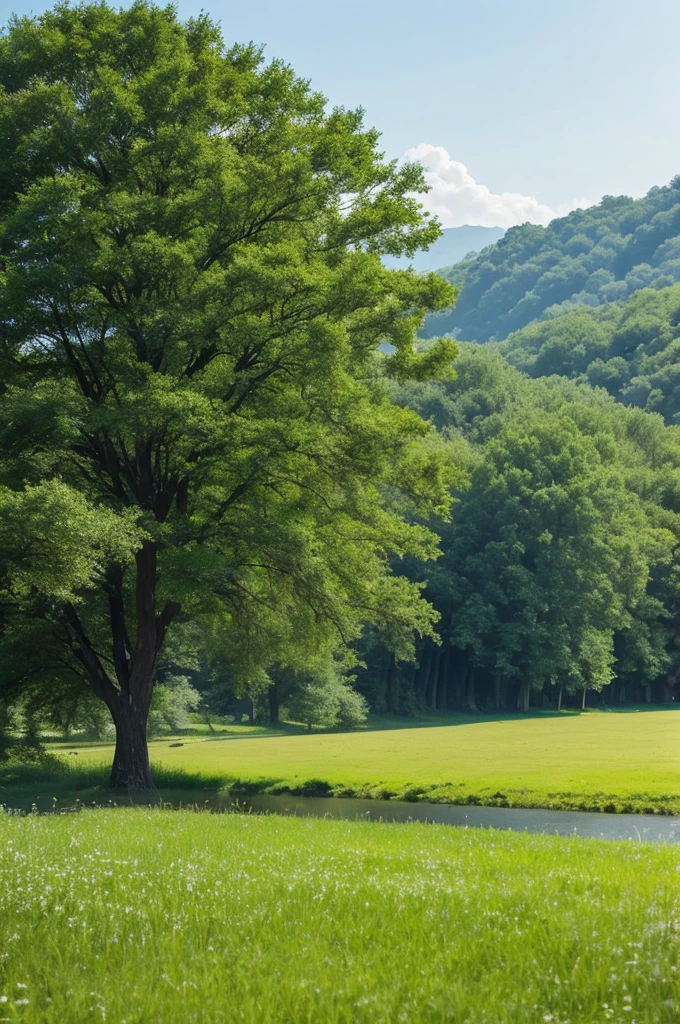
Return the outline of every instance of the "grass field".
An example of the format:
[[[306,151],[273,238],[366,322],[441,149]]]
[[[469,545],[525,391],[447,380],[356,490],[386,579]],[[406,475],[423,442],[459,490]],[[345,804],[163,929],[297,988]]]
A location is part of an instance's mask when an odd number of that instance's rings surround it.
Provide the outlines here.
[[[243,1022],[247,1024],[454,1021],[458,1024],[595,1024],[672,1024],[680,1018],[680,858],[679,849],[438,827],[132,809],[49,816],[0,816],[0,1020],[29,1024]]]
[[[245,726],[214,737],[184,737],[182,746],[171,746],[171,740],[159,740],[151,744],[151,760],[168,771],[183,771],[231,786],[238,779],[242,789],[324,793],[325,789],[338,795],[420,798],[437,802],[480,803],[498,805],[680,813],[680,708],[633,711],[542,714],[528,716],[439,718],[395,727],[396,721],[376,723],[381,727],[349,733],[295,734],[261,732],[253,736]],[[111,746],[79,746],[70,763],[111,763]]]

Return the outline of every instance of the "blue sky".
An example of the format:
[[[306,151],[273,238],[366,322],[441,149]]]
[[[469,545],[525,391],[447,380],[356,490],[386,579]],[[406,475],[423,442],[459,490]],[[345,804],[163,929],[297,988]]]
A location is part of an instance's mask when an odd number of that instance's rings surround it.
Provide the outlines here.
[[[489,0],[434,0],[420,4],[403,0],[198,0],[179,0],[179,13],[186,17],[204,7],[222,26],[226,40],[265,42],[267,56],[283,58],[335,104],[365,107],[367,121],[381,130],[387,155],[400,158],[410,149],[430,168],[431,204],[450,227],[463,222],[507,225],[527,218],[543,223],[554,214],[607,194],[643,195],[653,184],[663,184],[680,171],[680,59],[680,0]],[[0,0],[3,22],[10,11],[39,13],[51,5],[40,0]]]

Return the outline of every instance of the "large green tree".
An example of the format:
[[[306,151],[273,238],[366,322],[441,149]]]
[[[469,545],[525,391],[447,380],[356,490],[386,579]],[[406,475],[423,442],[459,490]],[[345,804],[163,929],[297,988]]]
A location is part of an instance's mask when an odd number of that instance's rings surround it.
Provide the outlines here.
[[[325,629],[330,622],[344,642],[355,636],[362,620],[401,623],[402,632],[429,626],[417,587],[389,575],[389,553],[433,555],[436,541],[428,529],[407,524],[410,511],[423,515],[446,506],[451,472],[429,429],[412,411],[394,408],[382,382],[383,375],[429,378],[451,361],[451,342],[417,355],[412,339],[427,312],[453,303],[453,288],[435,276],[385,270],[379,256],[409,254],[438,237],[438,224],[424,217],[415,194],[424,190],[421,168],[385,162],[359,111],[328,110],[322,97],[280,62],[266,63],[252,45],[227,47],[207,16],[180,23],[174,10],[142,2],[118,12],[105,4],[59,6],[39,18],[13,19],[0,42],[1,481],[13,494],[54,479],[76,520],[56,518],[52,546],[72,550],[83,523],[102,517],[115,542],[96,544],[83,526],[83,545],[88,547],[81,578],[74,572],[61,588],[58,572],[39,575],[40,556],[27,550],[23,575],[10,557],[3,583],[5,643],[35,660],[36,643],[48,653],[54,676],[82,679],[109,709],[117,729],[112,781],[116,785],[150,786],[146,725],[160,651],[171,624],[180,616],[222,620],[226,627],[265,607]],[[378,354],[381,341],[394,347],[389,359]]]

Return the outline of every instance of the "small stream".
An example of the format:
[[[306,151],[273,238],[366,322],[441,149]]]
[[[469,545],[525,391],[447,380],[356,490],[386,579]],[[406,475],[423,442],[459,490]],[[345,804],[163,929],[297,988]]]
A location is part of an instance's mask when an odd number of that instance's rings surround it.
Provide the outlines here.
[[[241,800],[238,806],[256,813],[272,813],[305,816],[399,822],[420,821],[466,827],[494,828],[566,836],[577,836],[613,840],[680,843],[680,817],[630,814],[615,814],[474,806],[467,806],[344,798],[303,797],[260,794]],[[225,810],[236,805],[236,800],[226,796],[217,804]]]

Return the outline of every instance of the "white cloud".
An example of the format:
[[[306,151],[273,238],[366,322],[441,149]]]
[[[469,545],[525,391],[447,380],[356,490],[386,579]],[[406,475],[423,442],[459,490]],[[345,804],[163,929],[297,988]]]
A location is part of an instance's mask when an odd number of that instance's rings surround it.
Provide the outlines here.
[[[408,160],[420,162],[425,169],[425,177],[431,191],[422,197],[423,206],[440,219],[444,228],[472,225],[507,228],[525,222],[545,225],[557,216],[562,216],[573,209],[590,205],[587,200],[575,200],[572,204],[557,210],[539,202],[535,197],[510,192],[494,193],[486,186],[476,181],[462,162],[454,160],[444,147],[423,143],[407,150],[403,157]]]

